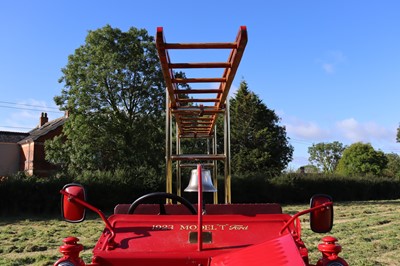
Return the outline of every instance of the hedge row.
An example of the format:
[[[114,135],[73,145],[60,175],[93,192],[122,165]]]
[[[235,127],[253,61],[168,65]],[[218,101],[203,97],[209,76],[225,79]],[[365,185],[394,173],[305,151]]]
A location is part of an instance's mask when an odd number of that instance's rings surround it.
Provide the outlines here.
[[[56,214],[60,213],[61,194],[59,192],[67,183],[78,183],[71,179],[64,179],[34,180],[35,179],[22,180],[16,180],[4,181],[0,183],[0,215],[50,214]],[[135,186],[133,183],[101,182],[78,182],[85,187],[88,202],[105,211],[111,211],[117,203],[129,203],[140,196],[147,193],[152,192],[147,188]]]
[[[320,193],[331,195],[335,201],[350,201],[394,199],[400,198],[400,180],[373,178],[349,178],[333,176],[305,175],[290,174],[266,180],[261,176],[232,177],[232,202],[237,203],[255,203],[268,202],[291,203],[306,203],[312,195]],[[0,215],[45,214],[57,215],[60,211],[60,196],[59,191],[63,186],[72,181],[67,179],[57,179],[39,180],[31,179],[16,179],[4,180],[0,182]],[[98,180],[94,182],[84,182],[89,202],[108,213],[112,210],[117,203],[130,203],[141,195],[155,191],[131,182],[102,182]],[[220,202],[224,202],[224,195],[223,191],[224,181],[219,179],[219,194]],[[184,197],[188,198],[191,202],[196,202],[195,193],[184,193]],[[158,191],[163,191],[165,184],[159,184]],[[211,195],[206,195],[207,201],[211,202]]]
[[[371,177],[365,177],[361,178],[357,177],[350,178],[339,176],[332,176],[310,175],[288,174],[269,180],[265,180],[256,176],[245,178],[239,178],[233,182],[232,191],[234,202],[268,202],[291,203],[303,203],[310,199],[312,195],[319,194],[327,194],[332,196],[335,201],[352,201],[381,200],[396,199],[400,198],[400,180]]]

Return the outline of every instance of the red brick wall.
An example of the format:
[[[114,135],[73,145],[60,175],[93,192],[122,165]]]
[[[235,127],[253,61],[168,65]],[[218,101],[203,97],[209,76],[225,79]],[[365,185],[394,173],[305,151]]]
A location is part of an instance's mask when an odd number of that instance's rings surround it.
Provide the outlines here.
[[[21,171],[25,171],[29,175],[46,176],[50,175],[53,171],[57,169],[57,167],[50,163],[45,160],[45,148],[44,143],[46,140],[51,139],[58,135],[62,133],[62,125],[56,129],[43,136],[40,137],[36,140],[21,144]]]

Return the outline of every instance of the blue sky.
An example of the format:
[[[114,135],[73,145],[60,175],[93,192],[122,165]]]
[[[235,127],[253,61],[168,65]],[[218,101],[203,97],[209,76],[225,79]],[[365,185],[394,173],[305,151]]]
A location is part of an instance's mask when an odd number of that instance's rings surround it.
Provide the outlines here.
[[[339,141],[347,145],[360,141],[370,144],[386,153],[400,153],[400,143],[396,143],[396,131],[400,121],[400,18],[400,2],[387,0],[377,1],[348,0],[326,1],[320,0],[294,1],[216,1],[117,1],[87,0],[33,1],[0,1],[0,130],[11,131],[27,131],[38,124],[40,113],[46,111],[51,120],[62,115],[53,102],[53,96],[61,94],[62,84],[57,83],[61,75],[61,68],[66,65],[68,56],[83,43],[88,30],[94,30],[108,24],[126,31],[129,27],[144,28],[153,36],[158,26],[163,26],[167,42],[233,42],[241,24],[248,27],[249,41],[231,91],[238,87],[242,78],[269,108],[277,112],[294,148],[294,159],[289,168],[294,169],[309,162],[307,149],[314,143]]]

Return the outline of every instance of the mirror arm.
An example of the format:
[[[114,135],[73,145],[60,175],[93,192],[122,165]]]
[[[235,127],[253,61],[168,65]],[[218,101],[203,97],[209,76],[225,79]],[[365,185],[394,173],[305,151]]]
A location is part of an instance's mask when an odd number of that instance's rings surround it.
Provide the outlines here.
[[[106,227],[109,231],[111,235],[108,241],[110,243],[109,244],[113,245],[114,244],[113,240],[115,236],[115,233],[110,223],[102,211],[96,208],[85,201],[80,199],[77,197],[69,193],[64,190],[60,190],[60,193],[65,196],[67,196],[69,201],[77,203],[83,206],[84,207],[89,209],[96,213],[100,216]]]
[[[333,202],[327,202],[322,204],[306,210],[299,212],[292,216],[292,218],[288,220],[282,228],[280,232],[280,235],[282,235],[285,229],[286,229],[290,226],[289,225],[293,223],[295,219],[299,218],[298,217],[316,210],[323,208],[323,209],[333,205]]]

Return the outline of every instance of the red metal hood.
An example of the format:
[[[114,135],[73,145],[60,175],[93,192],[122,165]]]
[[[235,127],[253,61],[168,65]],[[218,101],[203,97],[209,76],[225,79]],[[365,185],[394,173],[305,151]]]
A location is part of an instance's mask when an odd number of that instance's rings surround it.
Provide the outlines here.
[[[196,235],[194,241],[190,240],[192,235],[197,232],[197,215],[125,215],[119,214],[110,217],[109,220],[115,232],[115,247],[110,250],[106,250],[106,244],[110,235],[107,230],[103,233],[93,251],[96,262],[103,266],[115,265],[122,266],[138,265],[145,266],[163,265],[167,266],[190,265],[232,266],[271,265],[305,265],[292,236],[286,232],[282,237],[279,233],[282,227],[291,217],[286,214],[261,214],[252,216],[240,215],[203,215],[203,232],[210,237],[203,239],[203,249],[198,251]]]
[[[219,255],[212,258],[210,266],[242,266],[276,265],[284,266],[286,265],[295,266],[306,265],[302,259],[294,241],[291,235],[286,235],[270,240],[266,242],[236,251]]]

